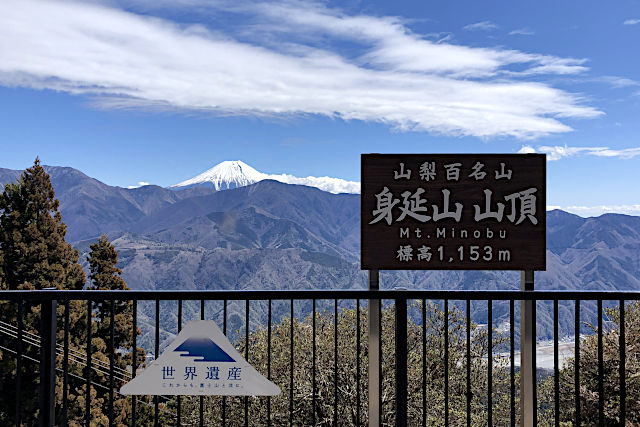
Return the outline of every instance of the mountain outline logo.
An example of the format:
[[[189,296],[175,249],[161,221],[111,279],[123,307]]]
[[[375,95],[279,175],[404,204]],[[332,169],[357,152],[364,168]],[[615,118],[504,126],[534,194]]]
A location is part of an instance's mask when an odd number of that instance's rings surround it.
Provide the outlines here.
[[[181,357],[193,357],[195,362],[236,362],[224,350],[208,337],[197,337],[193,336],[186,339],[183,343],[176,347],[173,351],[187,354],[180,354]]]
[[[249,364],[213,320],[198,320],[189,322],[185,326],[159,356],[119,389],[122,395],[184,395],[261,396],[275,396],[280,394],[282,389]]]

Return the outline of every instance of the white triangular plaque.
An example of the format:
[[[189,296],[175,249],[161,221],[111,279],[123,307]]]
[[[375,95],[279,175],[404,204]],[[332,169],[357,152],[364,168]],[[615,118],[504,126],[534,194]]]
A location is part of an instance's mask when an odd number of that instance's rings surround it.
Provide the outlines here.
[[[275,396],[281,392],[280,388],[262,375],[250,365],[234,347],[213,321],[200,320],[188,323],[157,360],[153,362],[133,379],[122,387],[120,393],[127,395],[228,395]]]

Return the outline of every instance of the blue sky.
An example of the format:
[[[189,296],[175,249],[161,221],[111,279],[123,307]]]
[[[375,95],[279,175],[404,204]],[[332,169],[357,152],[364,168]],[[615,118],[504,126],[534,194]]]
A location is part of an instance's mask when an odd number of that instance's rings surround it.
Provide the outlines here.
[[[45,164],[72,166],[108,184],[126,187],[143,181],[166,186],[188,179],[224,160],[242,160],[262,172],[359,180],[360,152],[445,153],[511,153],[533,151],[549,153],[547,203],[586,216],[611,211],[640,215],[640,55],[640,1],[599,2],[425,1],[386,2],[274,0],[251,2],[216,0],[152,0],[56,1],[2,0],[0,10],[0,167],[19,169],[29,166],[37,154]]]

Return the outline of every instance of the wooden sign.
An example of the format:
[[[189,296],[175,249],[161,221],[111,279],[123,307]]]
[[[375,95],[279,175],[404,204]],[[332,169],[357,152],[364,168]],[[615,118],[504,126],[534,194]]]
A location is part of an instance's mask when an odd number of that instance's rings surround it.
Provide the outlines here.
[[[414,270],[545,270],[546,228],[546,156],[541,154],[364,154],[361,158],[361,269],[373,270],[409,269]]]

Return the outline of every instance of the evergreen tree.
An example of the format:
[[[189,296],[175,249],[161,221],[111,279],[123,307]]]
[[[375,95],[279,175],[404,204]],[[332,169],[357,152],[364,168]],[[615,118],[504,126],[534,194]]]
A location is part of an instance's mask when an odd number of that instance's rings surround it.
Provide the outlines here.
[[[116,266],[118,254],[114,246],[109,241],[104,233],[95,244],[90,245],[91,250],[88,259],[90,270],[89,277],[92,283],[92,289],[107,290],[128,290],[126,283],[121,277],[122,271]]]
[[[0,258],[0,270],[4,276],[5,288],[12,289],[39,289],[54,287],[61,289],[81,289],[85,281],[85,274],[78,262],[78,251],[65,241],[66,227],[58,210],[59,202],[55,197],[54,190],[49,177],[36,157],[33,167],[25,170],[18,182],[8,184],[0,197],[0,250],[2,254]]]
[[[132,363],[132,326],[133,303],[125,300],[109,301],[93,301],[91,313],[92,337],[91,343],[93,365],[101,367],[91,372],[92,381],[91,396],[91,425],[100,426],[109,424],[110,402],[109,390],[111,386],[109,371],[113,357],[114,380],[113,409],[113,425],[118,426],[130,425],[131,413],[131,399],[121,395],[117,392],[123,384],[122,380]],[[117,251],[103,234],[94,244],[90,245],[90,253],[88,257],[90,285],[87,290],[129,290],[121,276],[121,271],[117,266]],[[84,426],[86,387],[83,381],[72,381],[68,390],[69,396],[69,425],[76,427]],[[86,351],[87,339],[86,331],[87,326],[87,302],[73,301],[71,314],[75,324],[79,326],[71,336],[70,349],[83,353]],[[77,364],[70,364],[70,370],[80,377],[86,378],[87,369]],[[137,360],[138,370],[143,368],[146,354],[142,348],[137,348]],[[138,411],[138,420],[148,419],[148,408],[142,404]],[[113,333],[113,344],[111,338],[111,315],[112,303],[114,312]],[[59,380],[57,392],[58,402],[62,397],[62,384]]]
[[[4,282],[4,276],[2,266],[3,262],[3,258],[2,249],[0,245],[0,290],[2,290],[6,289]]]
[[[131,365],[132,361],[131,347],[132,343],[132,323],[133,305],[132,301],[115,300],[117,301],[96,301],[93,306],[92,319],[92,357],[101,361],[104,367],[101,371],[92,372],[93,381],[105,387],[92,387],[92,425],[104,425],[109,423],[108,416],[110,409],[109,395],[110,379],[108,372],[112,357],[116,376],[121,378]],[[94,244],[90,245],[90,253],[88,257],[90,286],[88,290],[130,290],[121,276],[122,271],[117,267],[117,252],[106,236],[102,235]],[[122,426],[129,424],[131,415],[130,399],[117,393],[123,383],[116,379],[114,382],[113,425]],[[71,413],[70,425],[83,425],[85,388],[81,385],[70,391]],[[84,314],[82,321],[84,329],[74,336],[72,345],[84,351],[86,347],[86,314]],[[144,367],[144,349],[138,348],[137,362],[139,370]],[[111,317],[112,303],[114,316],[113,329],[113,345],[111,338]],[[141,408],[138,412],[138,419],[143,418],[147,408]],[[86,375],[86,371],[82,375]]]
[[[102,235],[97,242],[91,245],[88,260],[90,272],[89,276],[91,283],[89,290],[130,290],[121,276],[122,271],[117,266],[117,252],[106,236]],[[116,301],[114,309],[115,320],[114,325],[114,341],[119,346],[128,346],[131,340],[132,301]],[[103,339],[105,343],[110,342],[110,302],[97,304],[96,318],[93,320],[98,322],[99,327],[94,336]]]
[[[59,206],[49,177],[36,157],[33,167],[26,169],[17,182],[8,184],[0,196],[0,289],[20,289],[32,290],[53,287],[60,289],[81,289],[85,281],[85,274],[78,262],[78,252],[65,241],[66,227],[58,210]],[[21,418],[26,425],[37,424],[39,366],[31,364],[24,358],[21,376],[22,386],[20,398]],[[6,425],[14,421],[16,397],[14,391],[17,363],[16,358],[4,357],[0,362],[0,396],[0,425]],[[25,301],[23,323],[25,333],[40,333],[40,305]],[[2,320],[13,325],[17,325],[17,304],[4,304],[0,313]],[[23,343],[24,353],[35,359],[39,356],[37,347]],[[11,346],[15,348],[18,342],[12,341]]]

